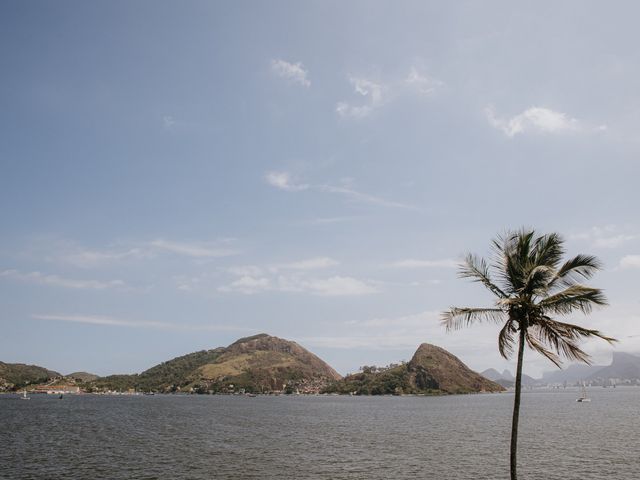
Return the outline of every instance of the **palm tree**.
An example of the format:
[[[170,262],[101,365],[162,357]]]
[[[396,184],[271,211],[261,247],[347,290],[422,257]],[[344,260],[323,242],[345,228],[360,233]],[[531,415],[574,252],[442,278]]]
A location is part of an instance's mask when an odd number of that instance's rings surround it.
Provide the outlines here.
[[[459,271],[459,276],[482,284],[496,297],[495,306],[486,308],[453,307],[442,314],[442,323],[449,332],[475,323],[488,321],[502,325],[498,338],[498,350],[505,359],[512,356],[517,338],[517,367],[510,451],[510,464],[511,480],[517,480],[516,465],[517,440],[520,403],[523,358],[526,345],[560,367],[562,356],[572,360],[590,363],[589,355],[578,347],[578,343],[582,338],[599,337],[611,343],[617,340],[605,336],[601,332],[558,321],[554,317],[579,311],[585,314],[589,314],[594,306],[606,306],[606,298],[601,290],[583,285],[579,282],[590,278],[602,267],[596,256],[578,255],[562,263],[564,254],[563,239],[556,233],[539,236],[532,230],[523,229],[492,240],[493,258],[489,261],[471,254],[467,255]]]

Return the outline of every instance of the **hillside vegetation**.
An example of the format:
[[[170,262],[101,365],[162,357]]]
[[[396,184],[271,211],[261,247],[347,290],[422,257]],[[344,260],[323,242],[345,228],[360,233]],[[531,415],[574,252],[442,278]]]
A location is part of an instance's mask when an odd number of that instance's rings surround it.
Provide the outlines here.
[[[45,382],[56,377],[61,377],[60,373],[39,366],[22,364],[12,364],[0,362],[0,390],[12,390],[21,388],[28,385]]]
[[[97,379],[90,383],[94,390],[130,390],[164,392],[184,391],[202,393],[228,393],[241,391],[259,393],[273,392],[318,391],[329,383],[340,378],[339,374],[319,358],[294,342],[263,334],[240,339],[229,346],[188,354],[162,363],[139,374],[129,375],[114,375]]]
[[[380,369],[376,367],[364,367],[362,372],[348,376],[328,387],[325,391],[329,393],[349,393],[359,395],[410,394],[449,394],[504,391],[503,387],[483,377],[470,369],[456,357],[440,347],[424,343],[418,348],[410,362]]]

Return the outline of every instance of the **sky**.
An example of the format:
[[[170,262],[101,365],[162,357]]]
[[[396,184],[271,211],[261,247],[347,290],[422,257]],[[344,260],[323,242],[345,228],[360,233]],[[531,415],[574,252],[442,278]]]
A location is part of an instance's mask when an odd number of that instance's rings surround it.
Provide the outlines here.
[[[81,370],[102,374],[138,372],[178,355],[230,344],[238,338],[262,332],[297,341],[345,375],[363,366],[409,360],[420,343],[429,342],[449,350],[475,370],[515,368],[497,353],[498,326],[486,324],[447,334],[439,322],[440,313],[452,306],[491,306],[493,298],[478,285],[457,278],[457,265],[467,252],[487,256],[492,237],[523,226],[563,235],[568,254],[595,253],[606,266],[590,283],[605,290],[611,306],[588,315],[566,318],[618,338],[617,350],[640,354],[640,248],[639,191],[640,58],[637,2],[384,2],[378,1],[96,2],[64,1],[4,1],[0,8],[0,361],[38,364],[65,373]],[[613,348],[600,340],[583,344],[596,363],[609,364]],[[554,365],[527,351],[524,372],[537,376]]]

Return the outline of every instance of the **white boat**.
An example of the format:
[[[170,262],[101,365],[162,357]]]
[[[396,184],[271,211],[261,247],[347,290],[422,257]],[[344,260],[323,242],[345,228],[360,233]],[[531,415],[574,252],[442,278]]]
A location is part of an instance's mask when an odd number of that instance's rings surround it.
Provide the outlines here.
[[[587,397],[586,388],[584,384],[583,382],[583,384],[581,394],[581,396],[575,401],[582,403],[589,402],[592,400],[591,399]]]
[[[23,396],[19,398],[21,398],[23,400],[30,400],[30,397],[27,396],[27,393],[26,388],[23,392]]]

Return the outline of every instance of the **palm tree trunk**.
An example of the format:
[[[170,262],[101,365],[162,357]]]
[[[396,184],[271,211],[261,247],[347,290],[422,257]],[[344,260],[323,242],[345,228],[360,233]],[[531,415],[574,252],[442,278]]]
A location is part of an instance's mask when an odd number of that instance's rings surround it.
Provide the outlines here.
[[[521,396],[522,367],[525,344],[525,337],[526,327],[522,324],[520,327],[519,344],[516,375],[514,405],[512,421],[511,441],[510,450],[510,464],[511,480],[517,480],[517,474],[516,470],[517,464],[517,442],[519,415]]]

